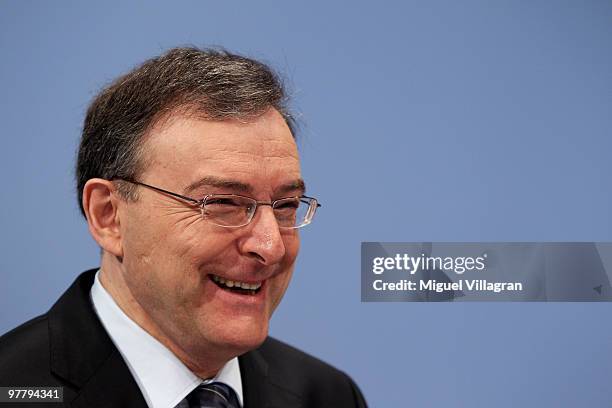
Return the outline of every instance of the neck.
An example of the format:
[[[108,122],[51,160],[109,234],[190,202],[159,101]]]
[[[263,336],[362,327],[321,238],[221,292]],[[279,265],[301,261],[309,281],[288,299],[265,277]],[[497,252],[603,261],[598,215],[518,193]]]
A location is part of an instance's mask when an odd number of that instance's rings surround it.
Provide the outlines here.
[[[206,348],[198,347],[192,348],[182,347],[169,336],[155,321],[133,295],[124,277],[126,272],[123,264],[115,257],[105,252],[102,257],[101,268],[99,278],[104,289],[108,292],[115,302],[124,313],[150,335],[166,347],[197,376],[203,379],[213,378],[227,362],[236,355],[222,350],[214,350],[210,347]]]

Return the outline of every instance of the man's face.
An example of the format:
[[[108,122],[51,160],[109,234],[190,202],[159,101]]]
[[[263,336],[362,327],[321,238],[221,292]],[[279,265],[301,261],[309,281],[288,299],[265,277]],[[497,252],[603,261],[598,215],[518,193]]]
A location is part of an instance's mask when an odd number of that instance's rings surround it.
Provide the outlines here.
[[[257,347],[266,337],[270,317],[286,290],[290,280],[299,247],[298,230],[279,229],[271,207],[260,206],[250,224],[237,228],[224,228],[203,220],[198,208],[150,189],[138,187],[138,199],[121,207],[121,221],[124,273],[127,284],[132,296],[169,339],[189,354],[204,349],[248,350]],[[145,156],[146,168],[139,181],[197,199],[216,193],[239,194],[267,202],[283,197],[300,195],[302,191],[297,186],[301,176],[297,149],[289,128],[279,113],[272,109],[264,115],[247,123],[236,121],[209,121],[181,116],[175,116],[152,130],[145,140]],[[246,294],[223,288],[212,277],[262,286],[255,294]]]

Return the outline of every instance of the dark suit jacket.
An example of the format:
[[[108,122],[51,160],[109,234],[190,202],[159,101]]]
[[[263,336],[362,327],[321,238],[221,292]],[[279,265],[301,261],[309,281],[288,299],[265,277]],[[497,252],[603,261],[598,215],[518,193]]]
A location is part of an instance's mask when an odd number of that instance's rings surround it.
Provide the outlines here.
[[[77,279],[46,314],[37,317],[0,337],[0,386],[63,386],[64,404],[20,403],[14,405],[18,408],[52,406],[57,407],[118,408],[123,407],[146,408],[146,403],[126,364],[96,315],[89,295],[96,270],[90,270],[80,275]],[[365,402],[357,386],[347,375],[312,357],[272,338],[268,338],[260,347],[239,357],[245,408],[366,407]]]

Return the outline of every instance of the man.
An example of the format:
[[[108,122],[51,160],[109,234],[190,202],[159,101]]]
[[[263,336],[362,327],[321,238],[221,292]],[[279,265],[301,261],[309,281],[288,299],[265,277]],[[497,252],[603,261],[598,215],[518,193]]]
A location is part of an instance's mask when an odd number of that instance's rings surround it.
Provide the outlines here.
[[[306,195],[283,86],[268,67],[256,61],[221,51],[178,48],[152,59],[112,83],[95,98],[86,115],[76,171],[79,202],[91,234],[102,249],[101,269],[84,272],[49,311],[0,338],[0,386],[62,386],[65,407],[365,407],[365,402],[358,388],[347,375],[293,348],[267,336],[269,320],[289,284],[299,247],[298,229],[312,221],[319,203]]]

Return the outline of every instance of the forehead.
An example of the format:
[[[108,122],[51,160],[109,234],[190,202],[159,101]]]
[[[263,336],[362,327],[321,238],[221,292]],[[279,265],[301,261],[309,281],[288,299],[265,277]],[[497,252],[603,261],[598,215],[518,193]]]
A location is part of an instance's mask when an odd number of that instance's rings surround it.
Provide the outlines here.
[[[200,178],[212,176],[242,182],[253,186],[254,190],[260,191],[273,190],[275,186],[300,178],[299,157],[294,139],[283,117],[275,110],[271,109],[259,117],[245,121],[238,120],[212,121],[185,115],[176,115],[162,121],[147,134],[144,141],[145,167],[142,175],[152,182],[173,182],[172,186],[183,188]]]

